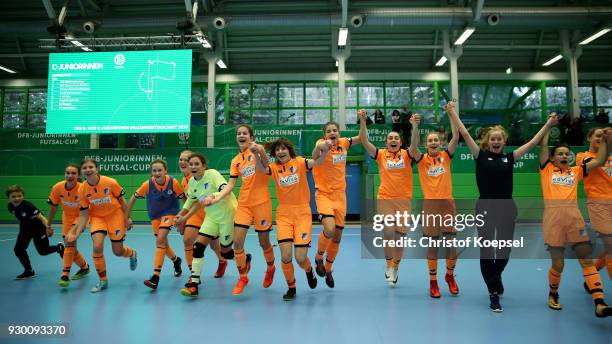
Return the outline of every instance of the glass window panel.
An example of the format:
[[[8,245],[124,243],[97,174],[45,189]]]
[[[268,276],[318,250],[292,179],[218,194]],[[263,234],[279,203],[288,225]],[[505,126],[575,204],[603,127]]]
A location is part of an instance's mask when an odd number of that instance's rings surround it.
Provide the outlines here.
[[[611,123],[612,121],[612,116],[610,116],[610,112],[612,112],[612,108],[607,108],[599,107],[597,111],[597,119],[594,120],[600,123]]]
[[[279,92],[280,104],[281,107],[303,107],[304,105],[303,101],[304,97],[304,89],[302,84],[281,84],[279,88]]]
[[[599,85],[596,87],[596,91],[597,105],[600,106],[612,106],[612,85]]]
[[[45,128],[46,126],[46,114],[32,114],[28,115],[28,128]]]
[[[47,89],[30,89],[28,96],[28,112],[46,112],[47,93]]]
[[[542,114],[540,109],[532,109],[534,110],[529,110],[525,112],[526,117],[528,122],[531,123],[541,123],[542,121]]]
[[[413,96],[414,106],[434,106],[434,88],[432,84],[423,84],[415,83],[412,85],[413,89]]]
[[[25,90],[14,90],[6,89],[4,97],[4,112],[25,112],[25,104],[26,100],[25,97],[26,95]]]
[[[276,110],[254,110],[253,113],[253,124],[276,124]]]
[[[230,117],[228,123],[229,124],[248,124],[251,122],[249,112],[247,111],[233,111],[231,112],[230,113]]]
[[[330,107],[330,87],[326,84],[306,84],[306,107]],[[307,113],[307,122],[309,117]]]
[[[3,128],[24,128],[25,124],[25,117],[24,115],[16,114],[4,114],[3,117]]]
[[[280,113],[279,120],[279,124],[283,125],[290,124],[303,124],[303,110],[301,109],[288,109],[284,110],[281,110]]]
[[[345,113],[346,115],[346,119],[345,124],[357,124],[357,108],[347,108]],[[339,114],[339,110],[337,109],[333,109],[332,112],[332,120],[336,122],[338,122]],[[370,109],[366,109],[366,110],[373,121],[373,115],[374,110]]]
[[[306,114],[306,124],[324,124],[329,121],[330,117],[330,111],[326,109],[307,109],[305,110]]]
[[[588,121],[590,121],[594,120],[594,118],[593,107],[581,107],[580,110],[581,117]]]
[[[199,87],[193,87],[191,94],[191,113],[195,112],[202,113],[206,112],[206,108],[207,98],[207,90]]]
[[[537,89],[531,93],[526,97],[523,99],[521,103],[516,106],[520,109],[528,109],[541,108],[541,89]],[[516,93],[514,93],[516,89],[516,87],[514,91],[513,89],[513,98]],[[521,96],[525,94],[528,91],[526,90]],[[514,101],[511,104],[512,107],[512,104]]]
[[[240,84],[236,85],[230,85],[230,107],[233,109],[248,109],[250,104],[250,85],[246,84]]]
[[[460,86],[460,109],[479,109],[482,107],[485,88],[485,85],[477,85],[465,84]]]
[[[276,108],[277,104],[276,84],[254,84],[253,93],[253,108]]]
[[[345,107],[357,107],[357,87],[353,84],[348,84],[348,82],[345,86]],[[338,108],[339,104],[338,85],[336,84],[332,88],[333,106]]]
[[[413,113],[417,113],[421,115],[421,123],[425,123],[429,124],[434,123],[436,122],[435,117],[435,113],[434,109],[418,108],[413,111]]]
[[[371,84],[360,84],[359,89],[359,107],[382,107],[384,102],[383,91],[383,83],[373,83]]]
[[[583,86],[579,87],[579,102],[581,106],[592,106],[593,104],[593,90],[591,86]]]
[[[510,86],[499,86],[489,85],[488,88],[487,95],[485,101],[484,108],[489,109],[505,109],[507,105],[508,100],[512,87]]]
[[[386,103],[387,107],[401,107],[405,105],[409,104],[410,94],[410,88],[408,83],[386,83]]]
[[[567,90],[566,86],[550,86],[546,88],[547,104],[550,108],[555,107],[559,107],[563,108],[567,107]]]

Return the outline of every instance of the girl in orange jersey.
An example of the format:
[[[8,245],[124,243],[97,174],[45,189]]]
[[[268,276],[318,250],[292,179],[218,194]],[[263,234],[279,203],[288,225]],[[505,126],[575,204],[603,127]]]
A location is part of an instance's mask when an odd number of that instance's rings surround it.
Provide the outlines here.
[[[358,136],[347,138],[341,137],[338,124],[334,122],[328,122],[323,126],[324,137],[317,142],[312,154],[313,160],[323,159],[322,164],[314,167],[313,174],[315,185],[315,199],[320,220],[323,226],[323,230],[319,235],[317,253],[315,259],[317,275],[324,277],[328,287],[333,288],[335,283],[332,274],[332,265],[337,255],[345,223],[346,209],[346,175],[345,171],[348,151],[352,145],[360,144],[361,140]],[[324,265],[323,260],[324,253],[326,256]]]
[[[66,236],[67,242],[75,242],[83,231],[89,218],[91,236],[93,241],[93,261],[100,279],[99,283],[91,289],[92,294],[107,289],[108,284],[104,254],[104,239],[107,234],[111,241],[112,250],[115,255],[129,258],[131,271],[137,268],[137,252],[124,244],[126,233],[126,228],[131,228],[131,224],[127,217],[127,205],[124,198],[124,190],[115,179],[99,175],[97,161],[90,159],[85,159],[81,164],[81,172],[87,178],[79,189],[80,216],[77,223]]]
[[[260,154],[254,154],[257,169],[272,176],[275,182],[278,201],[278,205],[276,213],[277,233],[277,239],[281,251],[282,269],[288,285],[288,290],[283,296],[283,300],[288,301],[294,300],[296,296],[296,289],[294,271],[292,260],[292,248],[295,247],[295,258],[300,267],[306,272],[308,284],[311,289],[316,288],[317,280],[314,275],[310,260],[307,255],[312,239],[312,218],[310,204],[310,191],[307,178],[307,170],[311,170],[315,164],[314,160],[296,156],[294,148],[291,142],[285,138],[281,138],[269,144],[270,154],[277,161],[268,165],[267,161],[261,159]],[[323,162],[321,157],[316,163]]]
[[[65,169],[64,180],[55,184],[52,188],[48,201],[50,207],[48,215],[47,234],[50,238],[54,233],[52,223],[60,204],[62,208],[62,236],[65,241],[65,247],[63,259],[63,270],[58,284],[62,287],[68,287],[70,279],[74,280],[78,280],[89,274],[89,266],[80,252],[76,249],[76,241],[72,242],[66,241],[66,236],[70,230],[77,222],[79,215],[80,208],[78,192],[81,185],[79,178],[80,174],[79,166],[75,164],[68,164]],[[69,279],[70,268],[73,263],[81,269]]]
[[[392,131],[387,134],[385,149],[377,149],[369,140],[365,122],[366,111],[362,109],[357,112],[361,119],[359,137],[366,151],[371,157],[377,161],[381,180],[377,197],[377,213],[384,215],[395,215],[396,213],[411,212],[411,207],[413,187],[413,177],[412,168],[413,160],[408,151],[402,149],[402,143],[400,133]],[[393,288],[398,280],[398,270],[403,254],[403,247],[391,247],[384,245],[384,251],[386,262],[385,280]],[[385,242],[401,240],[407,233],[407,227],[394,225],[385,227],[383,231],[383,238]]]
[[[193,250],[193,246],[198,236],[198,232],[205,218],[205,211],[204,207],[200,207],[197,213],[190,217],[184,225],[177,227],[180,234],[183,235],[185,258],[190,271],[192,270]],[[189,156],[194,153],[189,150],[185,150],[180,153],[179,160],[179,167],[183,175],[181,182],[181,185],[187,197],[188,183],[192,176],[188,162]],[[211,242],[210,246],[214,251],[218,258],[218,267],[215,273],[214,278],[223,278],[228,262],[221,256],[220,251],[219,240],[216,239]],[[188,211],[181,209],[179,214],[184,216]]]
[[[146,198],[147,204],[147,211],[152,224],[153,233],[156,238],[156,251],[154,259],[154,272],[150,279],[143,281],[145,285],[153,290],[157,289],[161,272],[165,255],[173,262],[175,278],[181,276],[182,272],[181,264],[182,260],[175,253],[168,241],[168,235],[174,224],[174,218],[179,210],[179,199],[184,199],[184,193],[177,180],[167,174],[167,163],[163,160],[157,159],[150,164],[152,177],[148,178],[135,192],[131,197],[127,207],[127,216],[131,221],[131,211],[135,203],[137,198]]]
[[[269,234],[272,229],[272,207],[269,190],[269,175],[256,169],[256,159],[255,155],[267,165],[269,161],[263,146],[256,144],[253,129],[247,125],[239,125],[236,129],[236,138],[240,151],[233,159],[230,166],[230,177],[227,187],[220,193],[225,194],[232,192],[239,176],[242,180],[238,201],[238,205],[234,221],[234,242],[235,260],[240,276],[236,285],[233,290],[234,295],[241,294],[249,281],[248,277],[251,261],[251,254],[245,254],[244,243],[249,227],[253,225],[257,233],[267,266],[262,287],[267,288],[272,284],[275,271],[273,247],[270,242]]]
[[[456,213],[455,202],[453,198],[451,168],[451,160],[458,143],[459,137],[456,127],[452,125],[452,137],[446,150],[441,150],[442,143],[438,132],[429,132],[426,137],[426,153],[422,155],[419,149],[419,129],[420,117],[415,114],[410,119],[412,126],[412,137],[409,152],[417,164],[420,184],[423,194],[423,211],[425,215],[440,215],[442,219],[450,215],[454,217]],[[430,297],[439,299],[440,293],[437,281],[438,248],[433,246],[428,249],[427,257],[430,279]],[[446,251],[446,271],[445,280],[449,286],[449,290],[452,295],[458,295],[459,289],[454,276],[457,255],[455,247],[448,247]],[[437,240],[442,236],[453,236],[457,233],[453,226],[445,226],[441,223],[434,224],[427,221],[423,229],[423,235]],[[449,108],[455,106],[451,101],[445,106]]]
[[[612,148],[612,130],[606,130],[603,134],[602,143],[595,158],[587,161],[583,160],[582,164],[570,167],[570,147],[564,144],[557,144],[551,151],[549,156],[548,145],[548,131],[542,140],[539,159],[542,190],[544,201],[543,227],[544,241],[548,248],[551,258],[551,267],[548,274],[550,289],[548,299],[548,304],[551,309],[558,310],[562,309],[559,299],[558,289],[564,266],[564,246],[570,245],[578,257],[586,283],[591,292],[595,305],[595,313],[597,317],[606,317],[612,315],[612,307],[605,305],[601,280],[591,258],[592,254],[592,249],[589,237],[585,230],[586,226],[578,207],[577,198],[577,191],[579,181],[605,163]]]
[[[612,155],[609,155],[605,164],[599,168],[594,170],[585,177],[583,181],[584,187],[587,197],[587,207],[589,215],[589,219],[593,228],[597,231],[604,244],[604,250],[597,260],[595,265],[598,270],[606,266],[610,280],[612,280]],[[577,165],[581,165],[585,161],[596,158],[604,133],[605,128],[592,128],[586,136],[590,146],[588,151],[579,153],[576,158]]]

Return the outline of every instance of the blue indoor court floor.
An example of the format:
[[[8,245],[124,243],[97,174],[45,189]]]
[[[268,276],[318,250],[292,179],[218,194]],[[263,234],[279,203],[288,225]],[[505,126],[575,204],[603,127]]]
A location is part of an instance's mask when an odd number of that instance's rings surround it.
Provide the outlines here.
[[[359,227],[347,227],[334,268],[335,288],[330,290],[320,278],[317,289],[309,290],[302,270],[295,264],[298,293],[295,302],[282,302],[286,286],[280,265],[279,252],[275,247],[277,268],[274,283],[268,290],[261,287],[265,266],[256,235],[250,230],[246,246],[254,258],[248,286],[242,296],[232,296],[231,291],[239,275],[232,261],[223,279],[213,279],[218,259],[207,248],[200,296],[196,300],[183,297],[178,292],[188,277],[186,272],[179,278],[172,277],[172,263],[166,259],[159,288],[153,292],[142,284],[152,274],[154,239],[148,226],[138,226],[128,233],[126,243],[137,250],[139,264],[136,271],[130,271],[128,259],[113,257],[108,240],[105,251],[110,289],[94,295],[89,290],[98,281],[94,269],[84,280],[72,281],[68,289],[62,289],[56,284],[62,269],[59,255],[39,256],[31,243],[29,252],[37,277],[19,282],[13,278],[23,270],[12,252],[18,227],[2,225],[0,229],[0,258],[3,264],[0,274],[0,325],[65,323],[70,326],[68,338],[0,338],[0,343],[188,343],[243,343],[247,344],[296,343],[553,343],[612,344],[612,318],[595,318],[592,298],[583,290],[581,269],[576,261],[567,261],[559,292],[564,309],[560,312],[547,308],[549,260],[511,260],[504,274],[505,294],[501,300],[505,312],[497,314],[488,310],[488,296],[480,273],[478,260],[458,260],[456,271],[461,296],[450,297],[444,279],[445,263],[440,261],[438,275],[442,297],[436,300],[429,297],[427,263],[423,260],[405,260],[401,263],[398,286],[392,290],[384,281],[384,260],[362,259]],[[79,239],[79,247],[91,265],[91,239],[85,234]],[[183,256],[181,236],[171,233],[171,244],[179,256]],[[608,303],[612,303],[612,284],[603,270],[604,289],[609,293]],[[316,245],[308,252],[313,263]],[[320,230],[318,225],[312,238],[317,238]],[[54,244],[61,237],[52,237]]]

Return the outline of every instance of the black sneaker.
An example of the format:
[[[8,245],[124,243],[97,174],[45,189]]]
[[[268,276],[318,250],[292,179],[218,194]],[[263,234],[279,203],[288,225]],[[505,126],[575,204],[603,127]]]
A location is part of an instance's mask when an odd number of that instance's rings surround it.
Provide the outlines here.
[[[490,294],[490,306],[491,311],[498,313],[500,313],[504,310],[503,309],[499,301],[499,295],[495,294]]]
[[[63,258],[64,254],[65,247],[63,243],[59,243],[56,245],[57,251],[57,253],[61,256],[59,257]]]
[[[174,276],[176,277],[180,277],[182,274],[182,268],[181,266],[182,260],[181,258],[177,256],[175,261],[173,262],[174,268]]]
[[[325,266],[324,268],[323,260],[321,259],[315,259],[315,261],[316,269],[315,269],[318,276],[323,277],[326,275]]]
[[[35,277],[35,273],[34,270],[28,270],[30,271],[25,271],[21,274],[17,276],[16,275],[16,280],[21,280]]]
[[[599,299],[595,300],[595,313],[596,317],[602,318],[612,316],[612,307],[608,306],[603,300],[604,299]]]
[[[286,301],[291,301],[295,300],[296,296],[296,288],[289,288],[287,292],[283,295],[283,300]]]
[[[149,280],[145,280],[144,283],[146,286],[154,290],[156,290],[158,286],[159,282],[159,276],[155,275],[152,275],[152,276]]]
[[[331,270],[330,272],[326,272],[326,276],[325,281],[328,287],[330,288],[334,288],[335,284],[334,281]]]
[[[312,268],[309,272],[306,272],[306,275],[309,287],[312,289],[315,289],[317,285],[317,279],[314,275],[313,270]]]

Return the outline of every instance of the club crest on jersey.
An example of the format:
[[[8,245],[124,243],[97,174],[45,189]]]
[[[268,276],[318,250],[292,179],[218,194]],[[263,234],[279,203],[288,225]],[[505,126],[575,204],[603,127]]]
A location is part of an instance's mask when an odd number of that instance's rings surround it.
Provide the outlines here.
[[[109,194],[110,191],[109,188],[104,188],[103,193],[105,194]]]
[[[120,229],[116,229],[115,231],[115,235],[119,235],[121,232],[121,230]]]
[[[430,166],[430,167],[428,171],[428,176],[433,177],[435,177],[441,175],[445,173],[445,170],[443,166]]]
[[[171,189],[169,189],[165,192],[169,195],[171,195],[173,192],[173,190]]]
[[[296,174],[292,174],[284,177],[279,177],[279,185],[284,186],[290,186],[299,183],[299,175]]]
[[[572,174],[566,175],[553,174],[552,177],[552,184],[554,185],[558,185],[570,187],[573,187],[575,183],[575,180]]]
[[[508,158],[506,157],[502,157],[502,162],[507,163],[508,163]]]
[[[261,226],[265,226],[267,224],[267,220],[263,219],[262,221],[261,219]]]
[[[253,160],[253,156],[251,155],[249,155],[247,159],[249,162]]]
[[[332,156],[332,163],[335,164],[340,164],[345,162],[346,160],[347,155],[345,154],[335,154],[333,155]]]
[[[22,212],[22,217],[26,217],[26,212]]]
[[[210,183],[207,182],[205,183],[204,184],[204,189],[207,190],[208,188],[208,184]]]
[[[290,168],[289,169],[291,173],[295,173],[296,170],[295,166],[290,166]]]
[[[401,169],[405,168],[405,163],[403,158],[401,158],[397,161],[387,160],[387,169]]]
[[[306,233],[302,233],[301,236],[302,241],[303,240],[307,238],[308,234]]]
[[[224,238],[227,242],[230,238],[230,235],[225,235]]]

